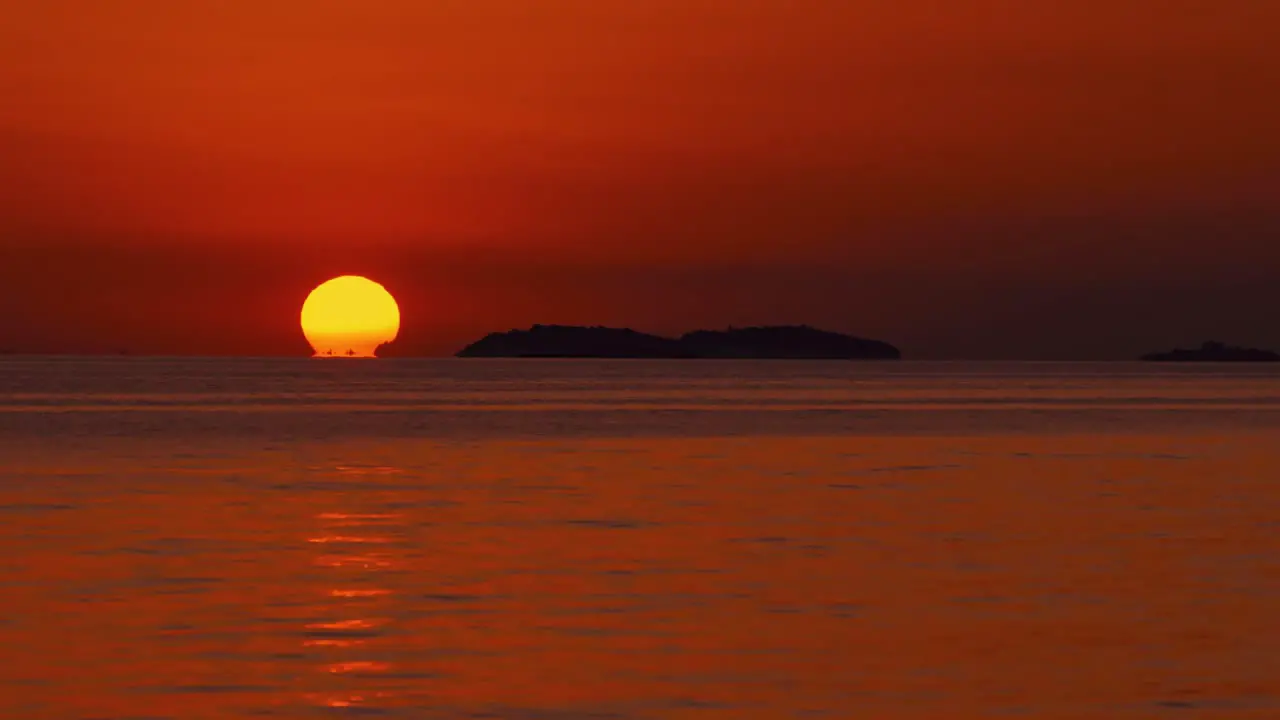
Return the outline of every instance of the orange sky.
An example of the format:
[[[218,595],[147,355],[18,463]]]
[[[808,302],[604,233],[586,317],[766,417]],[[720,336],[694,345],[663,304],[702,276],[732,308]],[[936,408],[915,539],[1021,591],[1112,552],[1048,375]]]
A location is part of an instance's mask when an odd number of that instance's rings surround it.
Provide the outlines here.
[[[402,300],[404,352],[443,353],[480,332],[535,322],[602,322],[670,332],[698,324],[805,322],[882,337],[918,356],[1112,356],[1212,335],[1239,342],[1280,343],[1280,112],[1279,5],[1265,0],[1126,0],[1108,4],[1069,0],[845,0],[439,0],[202,2],[14,0],[0,15],[0,349],[204,353],[306,353],[295,316],[307,289],[334,274],[369,272]]]

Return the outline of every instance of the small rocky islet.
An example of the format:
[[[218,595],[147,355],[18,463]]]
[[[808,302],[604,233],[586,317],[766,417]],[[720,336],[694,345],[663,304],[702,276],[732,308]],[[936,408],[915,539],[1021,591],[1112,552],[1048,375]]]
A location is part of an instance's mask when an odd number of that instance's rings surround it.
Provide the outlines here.
[[[458,351],[457,357],[526,358],[626,358],[649,359],[827,359],[896,360],[902,358],[899,349],[886,342],[851,336],[802,325],[731,328],[724,330],[697,330],[672,338],[621,328],[534,324],[530,329],[492,333]]]

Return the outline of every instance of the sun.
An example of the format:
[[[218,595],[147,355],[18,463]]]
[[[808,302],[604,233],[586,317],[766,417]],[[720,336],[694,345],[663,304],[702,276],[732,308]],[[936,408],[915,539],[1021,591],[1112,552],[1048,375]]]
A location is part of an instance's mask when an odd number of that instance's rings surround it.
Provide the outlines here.
[[[317,357],[374,357],[378,346],[397,338],[400,324],[400,312],[395,299],[382,285],[361,276],[341,276],[323,283],[310,293],[301,310],[301,328]]]

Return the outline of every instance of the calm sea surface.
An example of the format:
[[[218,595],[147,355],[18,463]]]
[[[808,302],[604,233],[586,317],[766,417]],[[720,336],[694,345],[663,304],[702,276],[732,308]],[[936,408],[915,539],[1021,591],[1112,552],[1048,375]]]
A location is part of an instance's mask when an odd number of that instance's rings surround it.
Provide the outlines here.
[[[0,369],[0,718],[406,717],[571,720],[830,718],[1280,718],[1280,368],[1077,364],[7,359]]]

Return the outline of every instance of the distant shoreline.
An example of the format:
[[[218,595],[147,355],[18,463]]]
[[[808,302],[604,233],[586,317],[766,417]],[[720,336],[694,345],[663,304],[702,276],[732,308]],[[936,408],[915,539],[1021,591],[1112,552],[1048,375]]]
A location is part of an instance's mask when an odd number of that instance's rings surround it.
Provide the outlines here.
[[[1231,346],[1220,342],[1206,341],[1199,348],[1191,349],[1176,348],[1172,351],[1151,353],[1142,356],[1140,360],[1147,362],[1198,363],[1263,363],[1280,362],[1280,354],[1272,351],[1253,348]]]

